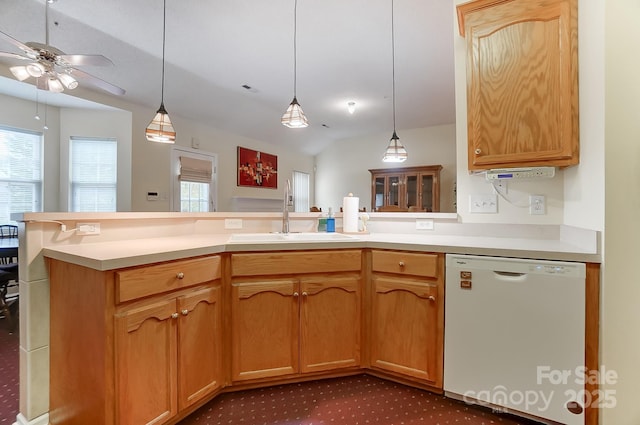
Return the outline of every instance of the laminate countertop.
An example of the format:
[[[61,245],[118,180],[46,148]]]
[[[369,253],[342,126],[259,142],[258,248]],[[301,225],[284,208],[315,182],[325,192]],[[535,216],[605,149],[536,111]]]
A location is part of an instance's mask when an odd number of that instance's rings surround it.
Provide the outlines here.
[[[367,248],[482,255],[522,258],[600,263],[598,232],[589,231],[553,239],[423,234],[399,234],[389,233],[351,234],[332,238],[321,235],[316,239],[310,232],[296,237],[279,239],[271,234],[239,234],[200,234],[115,241],[69,245],[57,245],[43,248],[43,256],[103,271],[205,255],[229,252],[307,250],[353,248]]]

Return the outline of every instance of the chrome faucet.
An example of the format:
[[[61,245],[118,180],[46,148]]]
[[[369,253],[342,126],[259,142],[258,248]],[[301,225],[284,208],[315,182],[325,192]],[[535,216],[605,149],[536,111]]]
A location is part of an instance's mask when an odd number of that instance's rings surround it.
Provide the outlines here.
[[[287,179],[284,194],[283,210],[282,233],[287,234],[289,233],[289,207],[293,205],[293,197],[291,193],[291,183],[289,179]]]

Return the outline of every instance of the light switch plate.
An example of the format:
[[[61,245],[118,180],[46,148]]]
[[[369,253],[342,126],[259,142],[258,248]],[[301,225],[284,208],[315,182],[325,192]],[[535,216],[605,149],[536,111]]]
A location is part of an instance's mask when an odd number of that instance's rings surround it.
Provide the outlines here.
[[[433,230],[434,228],[434,223],[433,219],[416,219],[416,230]]]
[[[241,229],[243,228],[243,224],[242,219],[225,219],[225,229]]]
[[[493,194],[476,194],[474,195],[469,195],[469,213],[497,213],[497,195]]]

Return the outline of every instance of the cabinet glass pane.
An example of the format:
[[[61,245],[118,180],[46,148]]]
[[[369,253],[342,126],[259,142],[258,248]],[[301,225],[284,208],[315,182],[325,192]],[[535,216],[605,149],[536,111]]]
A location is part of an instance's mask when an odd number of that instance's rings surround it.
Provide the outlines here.
[[[375,197],[374,201],[375,203],[375,210],[380,207],[384,205],[385,189],[384,190],[385,184],[385,177],[375,177],[374,183]]]
[[[433,211],[433,175],[421,175],[421,190],[422,208],[429,212]]]
[[[406,201],[407,205],[402,206],[407,207],[418,206],[418,192],[417,188],[418,184],[418,179],[417,175],[407,175],[406,180]]]
[[[388,198],[388,205],[394,205],[399,206],[400,184],[400,176],[390,176],[388,181],[389,185],[388,190],[389,191]]]

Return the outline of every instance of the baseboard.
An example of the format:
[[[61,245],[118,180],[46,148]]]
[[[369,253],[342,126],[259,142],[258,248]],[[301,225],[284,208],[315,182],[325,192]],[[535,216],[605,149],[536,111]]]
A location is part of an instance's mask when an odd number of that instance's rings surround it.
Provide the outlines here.
[[[30,421],[28,420],[27,420],[21,413],[16,416],[16,422],[12,425],[48,425],[49,423],[49,417],[48,413],[42,415],[37,417]]]

